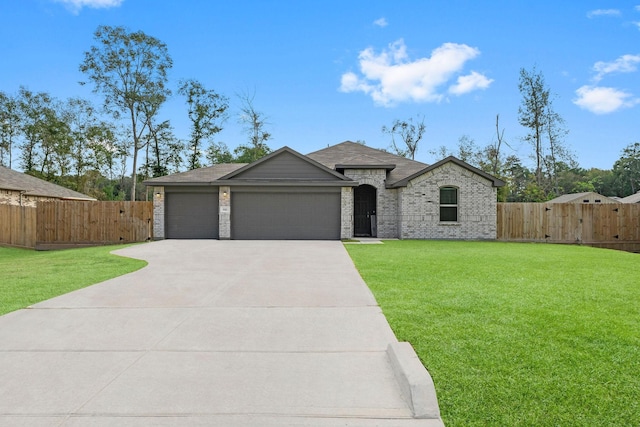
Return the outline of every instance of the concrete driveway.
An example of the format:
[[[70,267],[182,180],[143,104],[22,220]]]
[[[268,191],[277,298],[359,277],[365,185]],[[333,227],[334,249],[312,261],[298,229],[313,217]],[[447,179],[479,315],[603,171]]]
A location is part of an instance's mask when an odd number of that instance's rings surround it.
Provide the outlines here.
[[[146,268],[0,317],[0,425],[5,426],[211,426],[442,426],[431,381],[407,343],[398,343],[379,307],[340,242],[168,240],[117,250],[117,254],[149,261]]]

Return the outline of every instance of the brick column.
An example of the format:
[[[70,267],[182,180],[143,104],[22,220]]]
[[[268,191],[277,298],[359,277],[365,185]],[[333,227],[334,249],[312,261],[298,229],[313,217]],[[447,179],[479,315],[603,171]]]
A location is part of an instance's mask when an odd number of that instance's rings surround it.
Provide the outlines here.
[[[231,238],[231,222],[230,218],[231,208],[231,201],[230,186],[220,186],[219,189],[219,240],[227,240]]]
[[[353,187],[341,187],[341,239],[349,239],[353,237],[353,208],[354,204],[353,197]]]
[[[165,238],[165,197],[164,186],[158,187],[153,187],[153,231],[153,240],[161,240]]]

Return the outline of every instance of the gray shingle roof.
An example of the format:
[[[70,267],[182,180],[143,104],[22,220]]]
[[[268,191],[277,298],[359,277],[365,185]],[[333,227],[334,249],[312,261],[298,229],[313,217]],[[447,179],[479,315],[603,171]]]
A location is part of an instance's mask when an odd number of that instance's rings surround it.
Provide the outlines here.
[[[620,202],[625,203],[640,203],[640,191],[638,191],[638,192],[629,196],[623,198],[619,200]]]
[[[24,191],[24,195],[48,197],[63,199],[92,200],[97,200],[89,196],[27,174],[16,171],[0,165],[0,189],[20,191]]]
[[[399,156],[377,149],[373,148],[357,143],[348,141],[322,149],[307,155],[310,158],[332,169],[337,165],[362,166],[386,166],[395,165],[394,169],[390,171],[387,180],[387,185],[391,185],[396,182],[408,177],[426,168],[427,164]]]
[[[284,151],[288,151],[298,156],[305,157],[333,171],[338,171],[340,177],[344,169],[385,169],[389,171],[386,182],[387,187],[406,186],[408,180],[448,162],[453,162],[492,181],[494,186],[503,186],[504,182],[453,157],[447,158],[430,166],[424,163],[399,156],[354,142],[348,141],[322,149],[304,156],[300,155],[287,147],[281,149],[262,159],[247,166],[252,167]],[[248,164],[219,164],[212,166],[143,181],[145,185],[210,185],[215,181],[232,177],[236,171],[240,172]]]
[[[217,164],[212,166],[169,175],[151,179],[144,181],[144,184],[152,186],[155,185],[161,186],[165,184],[174,184],[172,185],[202,184],[206,185],[247,165],[246,163],[229,163],[227,164]]]
[[[597,198],[608,203],[619,203],[619,201],[597,193],[593,192],[582,192],[580,193],[575,193],[562,195],[555,198],[546,202],[547,203],[581,203],[585,200],[593,198]]]

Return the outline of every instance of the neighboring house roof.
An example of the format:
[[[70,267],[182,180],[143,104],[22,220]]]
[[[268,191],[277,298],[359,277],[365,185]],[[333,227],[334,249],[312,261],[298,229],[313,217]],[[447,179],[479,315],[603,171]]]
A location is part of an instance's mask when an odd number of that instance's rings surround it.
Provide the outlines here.
[[[625,203],[640,203],[640,191],[638,191],[638,192],[629,196],[619,199],[620,202]]]
[[[575,193],[562,195],[546,202],[547,203],[620,203],[620,201],[613,199],[595,192],[582,192],[580,193]],[[597,199],[600,202],[596,202]]]
[[[638,193],[625,197],[622,198],[617,200],[621,203],[640,203],[640,191],[636,192]]]
[[[34,196],[47,197],[70,200],[97,200],[89,196],[41,179],[36,177],[7,168],[0,165],[0,189],[8,190],[19,191],[28,196]]]

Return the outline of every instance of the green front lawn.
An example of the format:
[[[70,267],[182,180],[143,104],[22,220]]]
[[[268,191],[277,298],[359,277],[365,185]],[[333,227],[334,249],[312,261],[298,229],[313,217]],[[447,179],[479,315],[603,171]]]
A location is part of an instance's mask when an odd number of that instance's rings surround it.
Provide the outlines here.
[[[389,241],[381,245],[345,245],[361,274],[374,293],[399,340],[410,342],[434,379],[444,423],[449,426],[640,426],[640,255],[616,251],[575,246],[489,242],[415,241]]]
[[[55,251],[38,252],[32,250],[0,247],[0,315],[10,312],[53,297],[140,269],[146,265],[145,261],[126,258],[110,254],[109,252],[124,246],[102,246],[96,247]]]

